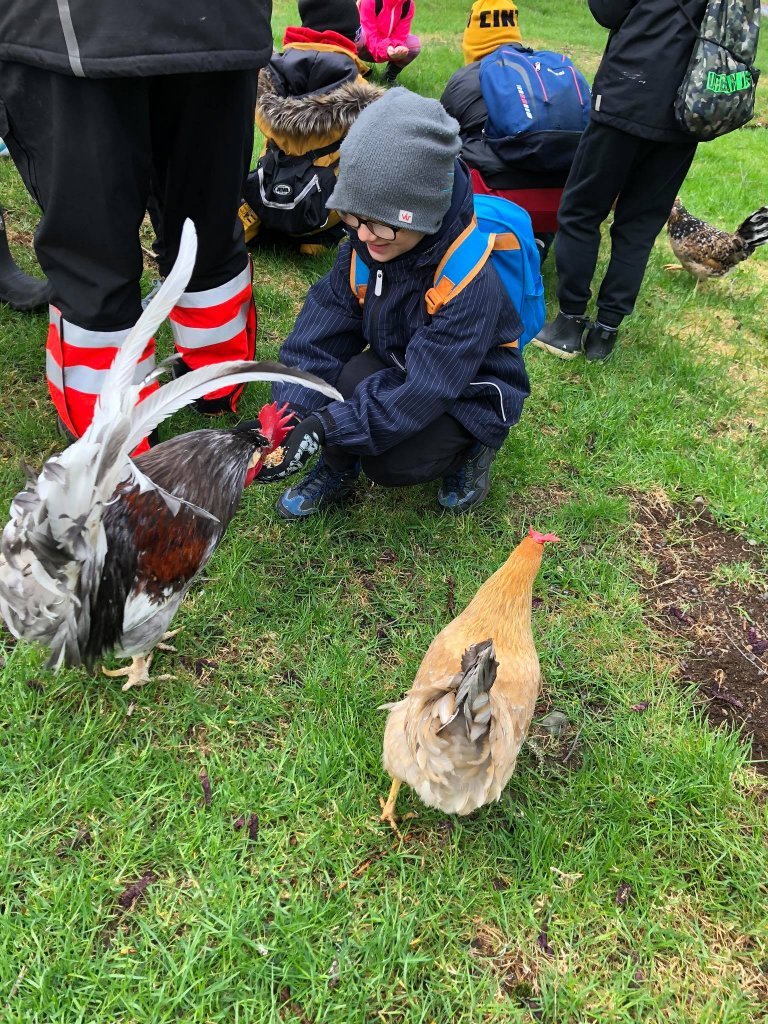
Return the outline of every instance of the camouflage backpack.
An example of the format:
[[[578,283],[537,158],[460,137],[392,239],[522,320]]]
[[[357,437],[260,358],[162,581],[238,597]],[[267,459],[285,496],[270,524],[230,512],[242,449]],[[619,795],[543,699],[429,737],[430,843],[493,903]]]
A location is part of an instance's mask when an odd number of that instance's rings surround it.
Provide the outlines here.
[[[707,141],[728,133],[744,125],[753,117],[755,96],[759,72],[754,66],[759,36],[760,0],[708,0],[701,25],[697,27],[680,0],[676,0],[697,35],[690,62],[676,99],[675,108],[676,119],[682,129],[699,140]]]

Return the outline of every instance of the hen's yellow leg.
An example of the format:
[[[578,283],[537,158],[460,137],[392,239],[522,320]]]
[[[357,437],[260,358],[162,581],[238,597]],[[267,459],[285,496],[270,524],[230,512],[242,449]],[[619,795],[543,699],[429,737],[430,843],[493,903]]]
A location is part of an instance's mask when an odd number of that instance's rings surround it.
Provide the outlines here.
[[[682,270],[685,268],[680,264],[667,264],[663,266],[663,270],[670,271],[675,271]]]
[[[395,816],[395,808],[398,794],[402,783],[399,779],[393,779],[389,794],[386,802],[380,797],[380,803],[382,810],[380,820],[388,822],[390,826],[397,836],[401,839],[403,838],[397,826],[397,820]]]
[[[102,666],[102,672],[105,676],[112,677],[126,676],[127,680],[121,688],[125,692],[135,687],[141,687],[150,682],[149,669],[151,665],[153,656],[151,652],[147,657],[133,657],[131,665],[120,669],[108,670]],[[165,674],[155,677],[156,681],[171,680],[173,676]]]

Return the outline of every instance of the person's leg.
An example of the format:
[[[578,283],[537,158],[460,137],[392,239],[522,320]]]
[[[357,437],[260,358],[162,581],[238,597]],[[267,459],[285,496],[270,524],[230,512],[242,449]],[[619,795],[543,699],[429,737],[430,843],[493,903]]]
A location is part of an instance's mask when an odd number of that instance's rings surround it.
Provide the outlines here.
[[[407,51],[405,54],[392,57],[387,63],[385,74],[385,81],[389,84],[393,84],[402,70],[419,56],[421,48],[420,38],[410,33],[406,40],[405,46]]]
[[[194,222],[198,238],[198,253],[194,272],[187,289],[170,316],[176,347],[182,356],[184,369],[195,369],[218,362],[255,357],[256,317],[251,281],[251,268],[238,211],[252,152],[256,80],[256,71],[160,76],[151,80],[150,99],[153,171],[152,184],[161,227],[160,271],[165,276],[176,258],[183,222],[188,218]],[[233,411],[243,387],[212,392],[197,404],[203,412]],[[200,124],[206,124],[206,146],[199,148]]]
[[[458,421],[448,414],[443,414],[423,430],[385,452],[375,456],[364,456],[361,461],[363,470],[368,478],[379,485],[387,487],[400,487],[429,482],[454,472],[465,462],[468,451],[476,441]]]
[[[615,333],[624,318],[632,313],[654,242],[667,220],[676,195],[687,174],[695,154],[696,142],[675,144],[647,141],[635,162],[617,201],[611,232],[611,252],[609,264],[598,294],[596,330],[585,339],[585,351],[588,358],[606,358],[612,348],[610,333]]]
[[[46,361],[49,390],[62,422],[70,433],[79,437],[91,421],[95,401],[116,351],[141,313],[140,286],[143,259],[138,236],[149,190],[150,146],[145,83],[140,79],[81,79],[4,61],[0,65],[0,89],[9,120],[9,145],[22,178],[43,212],[35,237],[38,259],[51,284],[51,316]],[[137,383],[154,366],[154,343],[149,344],[137,369]]]
[[[386,364],[381,361],[372,351],[366,350],[348,361],[341,372],[336,383],[337,388],[345,399],[350,398],[359,384],[364,380],[379,371],[386,368]],[[359,464],[359,457],[346,451],[342,446],[325,446],[323,453],[323,460],[336,471],[343,471]]]
[[[637,148],[643,141],[614,128],[591,121],[583,134],[566,183],[558,213],[558,229],[554,244],[558,279],[557,290],[559,309],[557,318],[543,327],[533,343],[563,358],[572,358],[580,352],[581,338],[586,326],[584,318],[591,293],[591,283],[599,254],[601,225],[607,217],[629,174]]]

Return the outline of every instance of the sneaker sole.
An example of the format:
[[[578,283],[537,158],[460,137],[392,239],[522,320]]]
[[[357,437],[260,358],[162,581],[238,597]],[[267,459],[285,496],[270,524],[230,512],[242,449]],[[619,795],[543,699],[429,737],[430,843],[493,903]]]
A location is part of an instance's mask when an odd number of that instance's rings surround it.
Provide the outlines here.
[[[564,360],[570,360],[576,358],[583,353],[581,349],[574,352],[559,349],[544,342],[537,338],[531,339],[531,344],[544,350]]]

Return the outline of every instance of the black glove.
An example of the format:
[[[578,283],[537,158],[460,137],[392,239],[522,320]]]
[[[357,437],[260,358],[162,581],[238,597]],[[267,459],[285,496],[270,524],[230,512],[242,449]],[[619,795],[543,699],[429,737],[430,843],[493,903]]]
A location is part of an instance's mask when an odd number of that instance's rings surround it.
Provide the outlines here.
[[[257,482],[267,483],[284,478],[302,469],[314,454],[318,451],[324,440],[325,432],[322,422],[316,414],[311,414],[295,426],[284,443],[284,456],[281,462],[274,466],[264,466],[255,478]]]

